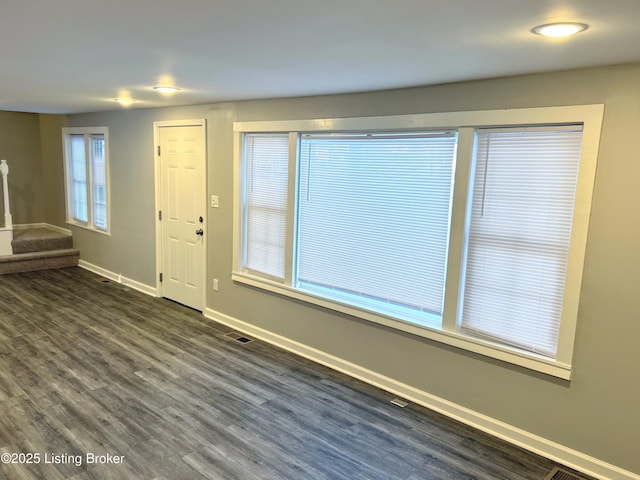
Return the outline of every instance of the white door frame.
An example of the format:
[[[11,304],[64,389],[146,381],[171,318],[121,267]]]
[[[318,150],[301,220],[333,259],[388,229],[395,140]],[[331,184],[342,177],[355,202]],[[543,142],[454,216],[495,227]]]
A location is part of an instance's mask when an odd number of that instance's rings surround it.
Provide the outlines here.
[[[160,274],[162,271],[163,252],[162,247],[162,224],[159,217],[159,211],[162,210],[162,190],[161,181],[162,175],[159,151],[160,141],[160,129],[164,127],[196,126],[204,129],[204,132],[205,172],[203,179],[205,191],[205,198],[207,198],[207,142],[206,119],[192,119],[186,120],[154,121],[153,125],[154,129],[154,150],[153,148],[155,187],[155,210],[156,234],[156,297],[163,297],[163,284],[160,280]],[[205,233],[204,238],[204,266],[201,279],[203,287],[202,310],[203,316],[206,309],[206,295],[207,289],[206,285],[207,271],[207,251],[208,239],[207,204],[203,210],[204,216]]]

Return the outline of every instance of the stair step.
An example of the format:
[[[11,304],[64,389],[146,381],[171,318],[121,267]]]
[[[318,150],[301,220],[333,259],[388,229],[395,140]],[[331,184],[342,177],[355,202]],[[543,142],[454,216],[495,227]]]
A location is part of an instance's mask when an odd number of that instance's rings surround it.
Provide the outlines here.
[[[80,251],[76,249],[71,248],[69,249],[59,249],[47,251],[22,253],[4,256],[0,256],[0,274],[5,274],[50,269],[73,267],[78,265]]]
[[[15,230],[13,235],[12,248],[14,254],[20,254],[34,252],[73,249],[73,239],[71,235],[66,234],[45,228],[31,228],[24,230]]]

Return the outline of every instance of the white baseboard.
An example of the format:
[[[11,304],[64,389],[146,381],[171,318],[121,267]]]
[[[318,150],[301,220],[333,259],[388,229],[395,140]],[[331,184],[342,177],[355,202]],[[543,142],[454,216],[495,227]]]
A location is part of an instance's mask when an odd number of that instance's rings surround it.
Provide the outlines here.
[[[30,224],[14,224],[13,227],[14,230],[24,230],[32,228],[45,228],[67,235],[73,235],[71,230],[54,225],[46,223],[32,223]]]
[[[82,268],[109,279],[132,288],[133,289],[150,296],[157,297],[157,292],[156,288],[142,283],[119,274],[117,274],[101,267],[92,264],[83,260],[79,260],[78,266]]]
[[[208,308],[204,311],[205,317],[298,355],[380,388],[405,399],[445,415],[484,432],[586,474],[604,480],[640,480],[639,475],[521,429],[395,380],[342,359],[227,315]]]

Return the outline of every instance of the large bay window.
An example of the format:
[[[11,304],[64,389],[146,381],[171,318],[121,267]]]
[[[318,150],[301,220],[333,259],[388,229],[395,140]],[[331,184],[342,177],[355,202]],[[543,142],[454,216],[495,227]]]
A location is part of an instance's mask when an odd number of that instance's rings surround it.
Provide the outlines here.
[[[236,122],[236,197],[234,265],[233,279],[395,328],[563,378],[569,379],[589,211],[602,113],[601,105],[553,108],[283,122]]]

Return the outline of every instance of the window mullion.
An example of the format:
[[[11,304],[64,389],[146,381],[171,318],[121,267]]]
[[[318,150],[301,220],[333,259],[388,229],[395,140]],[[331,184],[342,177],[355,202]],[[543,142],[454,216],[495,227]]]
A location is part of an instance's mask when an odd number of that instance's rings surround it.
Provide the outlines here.
[[[298,163],[299,135],[297,132],[289,132],[289,151],[288,168],[286,234],[285,243],[285,277],[284,279],[285,285],[292,286],[295,278],[294,268],[297,262],[295,261],[296,253],[296,247],[295,243],[296,233],[296,215],[298,175],[297,167]]]
[[[445,284],[445,293],[442,326],[443,330],[453,332],[458,331],[458,314],[461,301],[462,288],[464,276],[463,267],[465,244],[465,237],[467,218],[467,209],[470,202],[469,195],[472,191],[470,185],[472,159],[474,155],[476,139],[475,128],[459,128],[458,133],[458,139],[450,225],[449,248],[447,262],[447,268]]]

